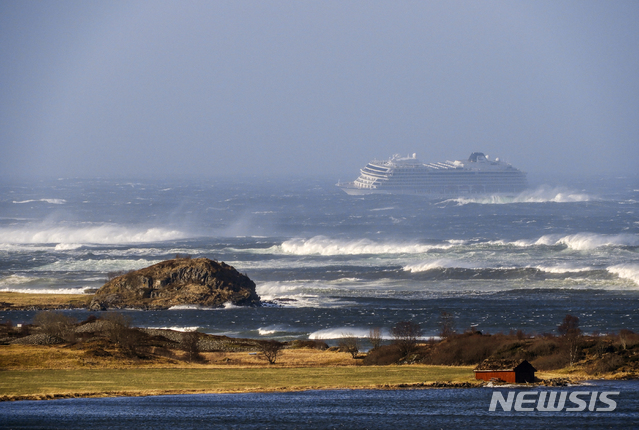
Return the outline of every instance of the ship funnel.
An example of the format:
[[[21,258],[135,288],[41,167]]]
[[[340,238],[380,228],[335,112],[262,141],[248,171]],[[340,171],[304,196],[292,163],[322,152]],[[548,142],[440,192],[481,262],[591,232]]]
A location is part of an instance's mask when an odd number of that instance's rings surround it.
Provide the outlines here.
[[[413,159],[416,159],[416,153],[413,153],[412,156]]]

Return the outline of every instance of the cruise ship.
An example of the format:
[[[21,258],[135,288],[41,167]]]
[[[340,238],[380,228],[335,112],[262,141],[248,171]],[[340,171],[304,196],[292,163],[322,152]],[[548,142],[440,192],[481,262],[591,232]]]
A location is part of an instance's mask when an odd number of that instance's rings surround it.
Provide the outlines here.
[[[338,182],[337,186],[350,195],[379,194],[406,194],[423,195],[434,199],[484,195],[514,196],[527,188],[526,173],[499,159],[491,160],[481,152],[473,152],[466,161],[450,161],[425,164],[419,161],[415,154],[404,157],[396,155],[385,161],[372,161],[360,170],[361,174],[354,182],[343,183]]]

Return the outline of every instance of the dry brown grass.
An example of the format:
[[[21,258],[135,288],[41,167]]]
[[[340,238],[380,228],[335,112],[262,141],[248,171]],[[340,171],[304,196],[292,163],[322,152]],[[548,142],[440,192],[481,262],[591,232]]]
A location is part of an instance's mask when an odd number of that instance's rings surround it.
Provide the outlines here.
[[[9,292],[0,292],[0,308],[7,309],[18,309],[34,307],[40,309],[54,309],[70,307],[79,308],[86,308],[92,300],[93,295],[85,294],[32,294]]]
[[[470,383],[473,379],[472,367],[428,366],[422,365],[400,366],[362,366],[347,353],[306,349],[285,350],[274,365],[249,352],[217,353],[203,353],[207,363],[191,363],[163,357],[156,357],[151,360],[111,356],[101,357],[88,357],[84,350],[71,347],[52,346],[0,345],[0,400],[39,399],[66,397],[92,397],[130,395],[156,395],[163,394],[298,390],[319,389],[420,387],[436,381],[444,381]]]
[[[9,370],[40,369],[66,369],[89,368],[115,369],[138,368],[203,368],[226,367],[240,367],[244,368],[257,367],[291,368],[296,367],[333,367],[354,366],[359,364],[360,360],[355,360],[347,353],[306,349],[289,349],[282,351],[274,365],[269,365],[267,361],[258,354],[246,352],[213,352],[201,353],[205,361],[198,363],[188,363],[175,359],[180,357],[180,351],[174,351],[174,358],[155,356],[151,359],[141,359],[115,353],[105,357],[90,355],[84,350],[66,346],[0,345],[0,369]]]

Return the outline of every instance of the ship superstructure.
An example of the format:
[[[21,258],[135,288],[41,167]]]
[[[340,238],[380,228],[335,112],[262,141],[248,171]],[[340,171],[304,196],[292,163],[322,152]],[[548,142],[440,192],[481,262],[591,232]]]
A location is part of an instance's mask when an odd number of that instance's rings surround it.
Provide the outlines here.
[[[404,157],[396,155],[387,160],[369,162],[360,172],[360,176],[353,182],[336,184],[348,194],[355,195],[379,193],[398,194],[419,194],[437,198],[444,198],[482,194],[499,195],[515,195],[527,188],[526,174],[509,164],[498,159],[491,160],[481,152],[473,152],[466,161],[449,161],[424,164],[420,162],[414,154]]]

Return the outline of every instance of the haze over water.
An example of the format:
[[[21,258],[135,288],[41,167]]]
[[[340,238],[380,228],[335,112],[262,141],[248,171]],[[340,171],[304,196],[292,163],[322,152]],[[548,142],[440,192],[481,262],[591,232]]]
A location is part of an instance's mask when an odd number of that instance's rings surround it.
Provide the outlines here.
[[[264,181],[135,182],[63,179],[53,182],[4,184],[0,191],[0,291],[76,293],[101,286],[109,273],[138,269],[178,255],[202,256],[227,262],[256,281],[258,293],[266,304],[265,308],[180,309],[152,312],[128,310],[137,326],[171,327],[258,338],[335,338],[347,333],[365,336],[371,326],[387,330],[398,321],[411,320],[422,325],[427,336],[436,335],[439,314],[443,311],[454,313],[458,331],[474,326],[489,333],[521,329],[533,333],[553,332],[567,312],[579,317],[584,332],[606,332],[639,327],[639,185],[634,178],[618,178],[562,187],[537,185],[513,199],[491,198],[430,201],[418,197],[379,195],[356,197],[345,195],[328,180]],[[34,312],[5,312],[0,315],[16,322],[29,322]],[[81,319],[87,311],[72,311]]]

